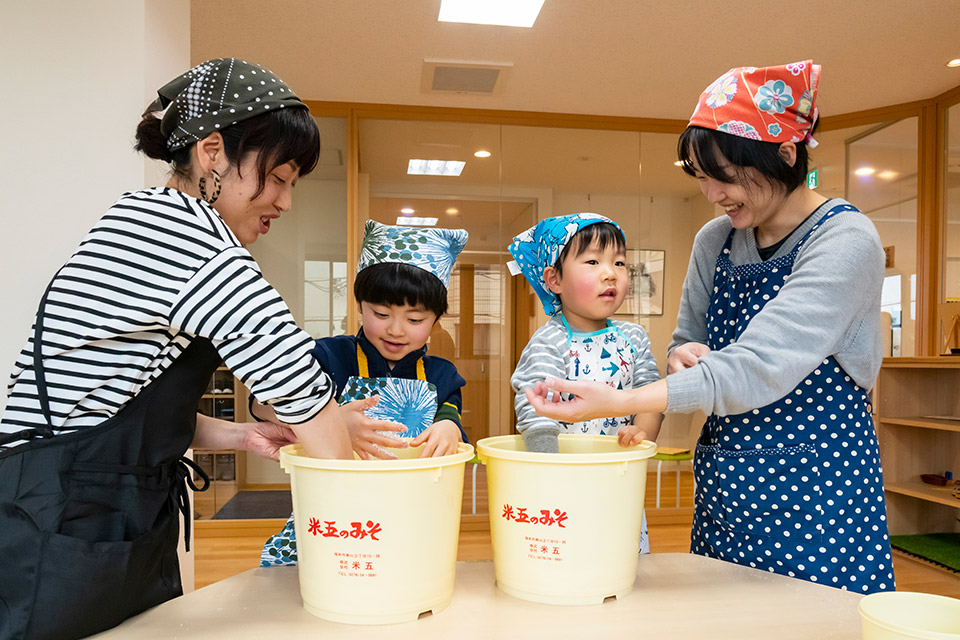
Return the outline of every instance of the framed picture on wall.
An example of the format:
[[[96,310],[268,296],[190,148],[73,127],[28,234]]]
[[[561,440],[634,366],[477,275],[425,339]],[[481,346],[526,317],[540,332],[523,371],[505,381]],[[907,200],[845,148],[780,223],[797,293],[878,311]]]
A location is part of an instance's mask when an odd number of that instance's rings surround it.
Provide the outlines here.
[[[621,316],[661,316],[663,312],[663,299],[665,251],[659,250],[627,250],[626,254],[627,258],[628,282],[627,293],[623,303],[616,315]]]

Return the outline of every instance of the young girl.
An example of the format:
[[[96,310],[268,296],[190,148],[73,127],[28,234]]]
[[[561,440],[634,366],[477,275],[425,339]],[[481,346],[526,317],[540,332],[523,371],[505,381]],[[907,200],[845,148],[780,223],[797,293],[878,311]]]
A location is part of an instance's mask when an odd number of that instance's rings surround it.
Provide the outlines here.
[[[358,404],[369,419],[347,420],[354,451],[363,459],[395,457],[384,449],[422,445],[421,458],[455,453],[459,442],[468,440],[461,426],[461,387],[466,383],[449,360],[426,355],[426,342],[436,321],[447,311],[447,287],[454,262],[467,241],[467,231],[453,229],[396,227],[367,221],[354,289],[362,326],[356,335],[316,339],[313,354],[335,383],[339,403],[367,400]],[[293,564],[297,561],[293,515],[282,530],[264,545],[260,566]],[[271,419],[269,408],[255,403],[251,410],[261,418]],[[406,426],[385,425],[386,420]]]
[[[558,452],[558,433],[572,433],[617,435],[622,446],[639,444],[643,439],[656,440],[663,416],[658,413],[605,417],[579,422],[564,422],[538,416],[523,390],[548,377],[602,382],[615,389],[635,388],[660,379],[645,330],[638,324],[609,320],[625,299],[628,277],[625,258],[625,238],[621,229],[612,220],[593,213],[578,213],[546,219],[514,239],[509,248],[523,274],[531,284],[551,319],[536,331],[525,348],[511,380],[515,393],[517,425],[528,451]],[[649,552],[644,521],[640,551]]]

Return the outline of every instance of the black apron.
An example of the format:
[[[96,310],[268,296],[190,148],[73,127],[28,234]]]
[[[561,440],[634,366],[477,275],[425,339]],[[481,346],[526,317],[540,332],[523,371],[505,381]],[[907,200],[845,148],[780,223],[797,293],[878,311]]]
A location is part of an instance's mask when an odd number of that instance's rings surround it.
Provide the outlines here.
[[[183,456],[195,437],[197,404],[221,358],[208,339],[196,338],[175,362],[113,417],[99,425],[53,437],[40,348],[46,293],[40,303],[34,334],[34,364],[40,401],[48,427],[33,433],[33,441],[0,453],[0,639],[77,639],[115,626],[127,618],[182,594],[177,551],[180,512],[184,516],[185,537],[188,541],[192,515],[187,486],[203,491],[210,482],[199,468]],[[196,470],[205,484],[200,490],[192,484],[191,469]]]

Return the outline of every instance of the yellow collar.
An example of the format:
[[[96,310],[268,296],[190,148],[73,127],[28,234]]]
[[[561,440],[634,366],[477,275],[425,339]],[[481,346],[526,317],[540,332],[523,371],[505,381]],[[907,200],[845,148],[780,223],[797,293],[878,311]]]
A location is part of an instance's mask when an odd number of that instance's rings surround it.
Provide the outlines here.
[[[364,378],[369,378],[369,371],[367,359],[361,348],[359,342],[357,345],[357,356],[359,373],[359,377]],[[422,357],[417,359],[417,379],[420,380],[426,381],[423,359]]]

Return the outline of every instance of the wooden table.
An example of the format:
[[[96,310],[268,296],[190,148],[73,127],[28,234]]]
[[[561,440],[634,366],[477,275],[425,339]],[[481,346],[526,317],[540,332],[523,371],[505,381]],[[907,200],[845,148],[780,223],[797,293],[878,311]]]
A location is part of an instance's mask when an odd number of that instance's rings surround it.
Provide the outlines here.
[[[95,638],[136,638],[243,639],[390,638],[423,640],[477,638],[537,638],[589,640],[612,637],[676,640],[691,638],[859,639],[862,629],[857,608],[861,595],[689,554],[656,554],[641,556],[634,591],[626,598],[589,606],[554,606],[531,603],[511,597],[496,589],[493,562],[458,562],[454,596],[449,608],[411,623],[382,626],[339,625],[314,617],[302,608],[296,567],[255,568],[156,607]]]

